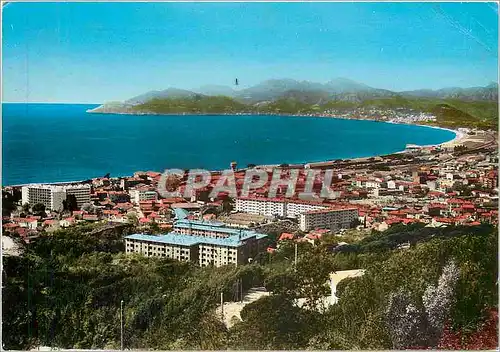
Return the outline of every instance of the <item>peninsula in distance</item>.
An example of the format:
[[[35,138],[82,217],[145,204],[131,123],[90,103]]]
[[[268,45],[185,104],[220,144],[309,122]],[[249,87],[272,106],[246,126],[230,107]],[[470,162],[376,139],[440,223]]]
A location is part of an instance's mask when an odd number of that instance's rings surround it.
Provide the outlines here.
[[[229,86],[207,85],[191,90],[178,89],[173,87],[158,91],[150,91],[121,102],[109,102],[88,111],[92,113],[147,114],[268,114],[330,116],[361,118],[363,110],[370,111],[370,119],[384,120],[390,110],[405,110],[436,115],[436,120],[426,123],[446,127],[475,127],[485,129],[498,127],[498,84],[494,82],[482,87],[470,87],[466,88],[454,87],[435,90],[425,89],[398,92],[376,88],[345,78],[336,78],[323,84],[314,82],[289,79],[269,79],[249,88],[235,89]]]

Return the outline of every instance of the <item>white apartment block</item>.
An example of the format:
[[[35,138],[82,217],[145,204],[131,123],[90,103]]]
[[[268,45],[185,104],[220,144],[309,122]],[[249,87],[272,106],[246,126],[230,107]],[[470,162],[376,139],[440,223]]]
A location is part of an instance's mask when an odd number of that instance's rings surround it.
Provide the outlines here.
[[[305,212],[326,209],[330,208],[329,207],[325,205],[305,202],[295,201],[297,202],[287,202],[286,205],[286,216],[289,217],[296,218],[301,214]]]
[[[201,266],[207,266],[211,264],[217,267],[225,265],[233,265],[244,264],[244,248],[230,247],[221,246],[210,244],[199,244],[199,251],[198,264]]]
[[[181,261],[189,261],[197,258],[197,248],[191,243],[170,243],[158,240],[160,236],[138,235],[133,235],[125,237],[125,249],[126,253],[139,253],[149,257],[165,257]]]
[[[236,198],[235,209],[240,212],[244,212],[253,214],[257,214],[267,216],[285,216],[286,212],[285,207],[285,203],[281,201],[276,201],[269,199]]]
[[[67,199],[67,195],[74,195],[76,199],[78,208],[85,203],[90,202],[90,185],[57,185],[35,184],[22,186],[22,204],[29,203],[31,206],[39,203],[44,204],[46,209],[49,210],[61,211],[63,208],[63,201]]]
[[[296,200],[269,199],[267,198],[247,198],[241,197],[236,199],[235,205],[236,211],[267,216],[275,216],[295,218],[302,213],[314,210],[329,209],[329,206],[322,204],[304,201]]]
[[[358,219],[358,209],[354,208],[338,209],[331,208],[331,209],[314,210],[302,213],[299,216],[299,222],[300,230],[305,231],[310,231],[316,229],[327,229],[335,231],[341,229],[346,229],[351,227],[354,220]]]
[[[129,191],[129,192],[131,198],[131,202],[135,204],[139,204],[139,202],[144,201],[156,201],[158,197],[158,195],[156,191],[149,190],[143,189],[134,189]]]

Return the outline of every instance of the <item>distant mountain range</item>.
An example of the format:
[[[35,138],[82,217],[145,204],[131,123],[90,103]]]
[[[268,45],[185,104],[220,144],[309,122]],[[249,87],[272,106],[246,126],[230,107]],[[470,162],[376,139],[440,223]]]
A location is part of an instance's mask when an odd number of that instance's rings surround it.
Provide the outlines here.
[[[144,103],[154,98],[184,98],[200,96],[227,96],[243,103],[255,103],[272,101],[283,98],[291,98],[309,104],[320,104],[327,101],[337,101],[360,102],[368,100],[392,97],[457,99],[468,101],[498,101],[498,83],[493,83],[483,87],[460,88],[455,87],[436,90],[424,89],[410,91],[396,92],[384,89],[375,88],[346,78],[336,78],[324,84],[306,81],[299,81],[291,79],[271,79],[245,89],[234,89],[228,86],[212,85],[203,86],[197,89],[189,90],[170,88],[160,91],[151,91],[132,98],[124,102],[132,105]]]

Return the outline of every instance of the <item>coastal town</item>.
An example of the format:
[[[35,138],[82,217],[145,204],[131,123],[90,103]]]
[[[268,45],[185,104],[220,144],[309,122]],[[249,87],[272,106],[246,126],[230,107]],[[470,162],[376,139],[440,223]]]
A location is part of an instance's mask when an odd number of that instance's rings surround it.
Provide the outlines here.
[[[498,224],[498,151],[496,132],[460,129],[455,140],[440,145],[424,147],[409,145],[404,152],[384,156],[298,165],[261,166],[249,165],[240,169],[234,161],[230,166],[236,181],[237,196],[233,199],[224,191],[211,198],[210,193],[221,176],[221,171],[212,171],[210,184],[192,191],[188,197],[183,196],[188,175],[173,180],[182,197],[165,198],[157,191],[163,175],[157,171],[137,172],[131,177],[101,177],[79,183],[55,184],[34,184],[3,188],[4,211],[2,221],[4,236],[15,236],[30,244],[40,236],[83,223],[90,223],[96,226],[133,225],[135,233],[124,238],[126,253],[137,252],[150,256],[164,256],[206,265],[244,264],[252,261],[259,253],[275,251],[281,241],[305,241],[312,244],[319,243],[325,233],[338,237],[337,246],[348,244],[347,233],[368,234],[373,230],[384,231],[397,224],[421,223],[428,227],[443,227],[455,225],[477,226],[483,223]],[[322,190],[322,180],[314,180],[310,194],[296,195],[305,188],[307,173],[313,169],[320,173],[329,170],[333,175],[329,199],[321,199],[313,192]],[[297,170],[296,193],[289,198],[286,184],[278,186],[276,195],[269,196],[270,180],[275,169],[279,169],[284,179],[293,170]],[[268,181],[245,196],[240,196],[245,174],[248,169],[263,170],[269,175]]]

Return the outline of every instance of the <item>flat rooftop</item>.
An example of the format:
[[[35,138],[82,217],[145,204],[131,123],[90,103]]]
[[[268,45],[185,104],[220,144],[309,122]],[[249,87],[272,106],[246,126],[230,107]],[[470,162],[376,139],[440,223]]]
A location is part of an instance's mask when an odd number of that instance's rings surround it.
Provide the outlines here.
[[[266,235],[254,233],[250,236],[242,236],[240,241],[239,236],[233,236],[226,238],[213,238],[201,236],[179,234],[179,233],[172,232],[165,235],[157,235],[135,234],[124,237],[126,239],[137,240],[155,243],[163,243],[182,246],[191,246],[201,244],[206,244],[229,247],[238,247],[244,244],[243,241],[252,237],[259,239],[266,237]]]
[[[26,184],[21,186],[23,187],[35,189],[43,189],[55,191],[63,191],[75,189],[75,190],[82,189],[89,190],[90,193],[90,187],[91,188],[90,184],[77,184],[63,185],[55,184],[57,185],[49,184]]]
[[[174,228],[190,229],[194,230],[207,231],[211,231],[231,236],[237,236],[241,235],[242,238],[249,237],[257,235],[263,235],[254,231],[248,230],[241,230],[234,228],[226,227],[224,223],[220,222],[215,222],[195,220],[191,220],[183,219],[184,220],[179,220],[174,223]]]

